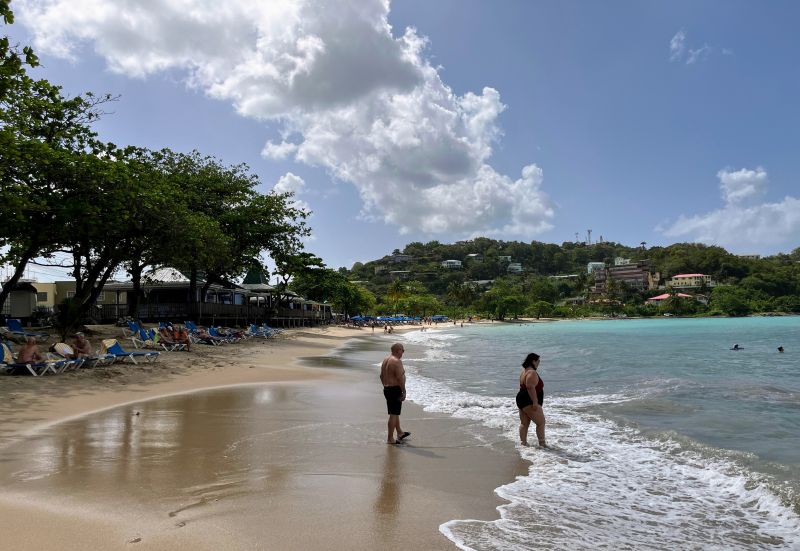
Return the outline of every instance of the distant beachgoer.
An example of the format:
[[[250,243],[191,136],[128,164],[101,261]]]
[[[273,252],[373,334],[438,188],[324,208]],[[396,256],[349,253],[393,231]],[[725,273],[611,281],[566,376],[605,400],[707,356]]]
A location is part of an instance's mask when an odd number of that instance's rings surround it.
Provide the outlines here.
[[[384,359],[381,366],[380,379],[383,385],[383,393],[387,403],[388,421],[388,431],[387,444],[398,444],[411,434],[402,430],[400,426],[400,419],[402,403],[406,398],[406,389],[405,384],[406,380],[404,368],[401,359],[404,353],[404,348],[402,344],[396,343],[391,346],[391,354]]]
[[[17,363],[24,363],[41,362],[45,360],[45,357],[40,353],[34,337],[27,337],[25,343],[20,350],[17,356]]]
[[[540,447],[547,447],[545,436],[545,418],[542,407],[543,403],[543,390],[544,384],[537,371],[540,361],[539,355],[530,352],[524,360],[519,378],[519,390],[516,397],[516,403],[519,410],[520,423],[519,434],[522,445],[528,446],[527,437],[531,421],[535,422],[538,441]]]
[[[73,348],[74,353],[73,358],[77,358],[88,357],[92,356],[93,352],[90,342],[86,339],[84,334],[79,332],[75,334],[75,338]]]
[[[177,325],[173,327],[172,340],[177,343],[186,345],[186,350],[189,351],[191,342],[189,335],[184,326]]]
[[[779,346],[777,349],[779,353],[783,353],[784,352],[784,348],[783,346]]]

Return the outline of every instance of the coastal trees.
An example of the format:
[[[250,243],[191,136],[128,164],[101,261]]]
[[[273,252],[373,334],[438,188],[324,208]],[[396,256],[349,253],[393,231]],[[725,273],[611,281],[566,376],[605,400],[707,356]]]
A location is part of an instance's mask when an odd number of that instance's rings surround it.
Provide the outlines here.
[[[109,95],[97,97],[90,93],[74,97],[65,97],[60,88],[45,80],[35,80],[28,76],[26,69],[37,66],[38,60],[30,48],[25,47],[21,53],[10,45],[8,37],[1,37],[0,42],[0,181],[3,187],[0,202],[0,247],[5,247],[0,262],[12,264],[16,270],[0,292],[0,308],[29,263],[36,257],[48,256],[58,249],[63,231],[65,204],[74,199],[77,192],[73,175],[76,166],[81,164],[80,155],[90,152],[97,155],[102,152],[89,125],[100,116],[100,106],[111,99]],[[14,20],[7,3],[0,13],[7,24]]]
[[[732,286],[718,286],[713,289],[710,303],[712,307],[730,316],[743,316],[749,314],[751,309],[747,299],[747,295],[743,291]]]

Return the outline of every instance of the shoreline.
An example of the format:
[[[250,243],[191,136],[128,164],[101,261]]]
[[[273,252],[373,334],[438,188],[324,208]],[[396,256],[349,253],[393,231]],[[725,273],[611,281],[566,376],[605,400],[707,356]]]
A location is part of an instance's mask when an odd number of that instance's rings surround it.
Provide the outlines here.
[[[263,386],[322,405],[341,433],[330,442],[279,440],[281,447],[304,458],[292,473],[302,485],[317,489],[314,499],[287,489],[275,489],[277,498],[264,505],[262,496],[255,507],[266,509],[276,522],[267,531],[269,540],[282,542],[279,548],[327,548],[331,537],[340,537],[343,548],[364,549],[401,542],[428,549],[455,549],[455,545],[439,532],[439,525],[454,518],[499,518],[497,507],[505,502],[494,494],[494,489],[527,472],[527,465],[510,445],[507,453],[490,450],[471,436],[470,422],[446,415],[425,413],[420,405],[410,402],[404,410],[403,425],[414,434],[410,443],[399,447],[385,445],[385,404],[374,388],[374,381],[358,370],[302,365],[302,358],[322,358],[353,338],[370,338],[373,334],[362,329],[334,327],[311,330],[297,330],[276,341],[202,349],[197,357],[179,351],[165,355],[170,361],[154,368],[136,365],[114,366],[106,378],[99,367],[92,373],[61,374],[57,377],[4,379],[18,382],[0,386],[0,412],[6,420],[0,432],[0,456],[19,455],[36,443],[64,441],[72,428],[134,410],[149,411],[163,404],[228,393],[244,395]],[[86,487],[102,487],[89,468],[75,473],[50,472],[47,484],[25,483],[13,477],[0,500],[0,512],[14,527],[3,539],[20,549],[124,548],[134,542],[141,549],[270,549],[263,531],[247,522],[251,505],[229,519],[241,535],[230,541],[216,537],[205,519],[191,519],[192,530],[176,531],[159,517],[143,519],[134,531],[129,523],[97,515],[105,509],[91,497],[70,499],[71,492],[58,492],[86,476]],[[312,424],[318,416],[312,411],[297,410],[292,399],[284,403],[265,406],[275,419],[289,416],[278,425],[290,434],[300,425],[300,418]],[[319,525],[320,520],[333,515],[335,522],[322,522],[318,533],[296,535],[309,520]],[[356,493],[348,502],[354,512],[335,511],[342,491]],[[373,516],[377,523],[346,533],[345,525],[362,523],[363,516]],[[341,472],[338,483],[313,474],[319,471]],[[296,511],[304,506],[317,513],[310,519]],[[130,497],[121,496],[114,507],[124,507]],[[62,541],[66,529],[73,535],[68,545]],[[356,428],[356,436],[337,427],[339,423],[344,427]],[[238,507],[237,499],[229,499],[227,507]],[[321,502],[330,506],[330,512],[319,509]],[[282,463],[274,458],[265,465]]]

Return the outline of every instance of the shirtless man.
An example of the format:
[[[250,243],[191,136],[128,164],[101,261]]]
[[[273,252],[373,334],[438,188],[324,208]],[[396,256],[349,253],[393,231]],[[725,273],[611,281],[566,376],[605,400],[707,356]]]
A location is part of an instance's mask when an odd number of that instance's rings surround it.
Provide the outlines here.
[[[93,355],[93,353],[91,345],[83,333],[76,333],[75,338],[73,349],[74,351],[74,358],[78,358],[89,357]]]
[[[17,356],[17,362],[23,364],[41,362],[45,360],[45,358],[39,351],[34,337],[28,337],[25,344],[20,350]]]
[[[405,384],[406,380],[404,368],[401,359],[405,349],[401,343],[395,343],[391,348],[391,354],[384,359],[381,366],[380,379],[383,385],[383,391],[387,404],[387,411],[389,415],[387,444],[396,444],[401,442],[411,434],[404,431],[400,428],[400,418],[402,403],[406,397]],[[398,436],[395,441],[395,431]]]

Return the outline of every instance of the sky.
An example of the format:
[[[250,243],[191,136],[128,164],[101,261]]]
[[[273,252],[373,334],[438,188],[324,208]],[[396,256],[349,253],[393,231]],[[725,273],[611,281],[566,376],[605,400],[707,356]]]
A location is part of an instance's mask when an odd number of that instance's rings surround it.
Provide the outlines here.
[[[229,164],[247,162],[263,182],[262,191],[294,191],[298,204],[311,211],[308,249],[334,268],[379,258],[412,241],[452,242],[481,235],[506,240],[561,242],[591,239],[649,246],[691,241],[720,245],[737,254],[774,254],[800,247],[800,73],[798,69],[800,4],[789,1],[592,1],[386,0],[14,0],[16,23],[4,31],[21,44],[32,44],[43,64],[33,74],[63,85],[68,94],[108,92],[120,96],[96,127],[102,138],[115,143],[213,154]]]

